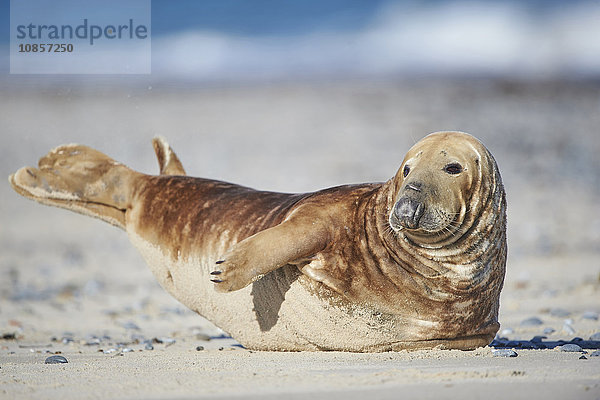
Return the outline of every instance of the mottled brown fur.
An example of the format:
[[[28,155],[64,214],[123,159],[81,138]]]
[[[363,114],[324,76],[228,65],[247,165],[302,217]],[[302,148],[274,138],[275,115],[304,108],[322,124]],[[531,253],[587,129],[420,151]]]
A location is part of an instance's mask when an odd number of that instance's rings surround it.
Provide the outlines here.
[[[504,190],[496,164],[489,152],[474,138],[463,133],[446,132],[429,135],[410,150],[396,176],[385,183],[343,186],[305,194],[288,194],[258,191],[237,185],[205,179],[187,177],[180,162],[164,140],[155,140],[154,144],[163,176],[150,176],[137,173],[84,146],[57,149],[44,158],[39,169],[24,168],[9,178],[16,191],[37,201],[100,217],[126,229],[148,262],[160,283],[178,299],[228,332],[246,346],[259,349],[376,351],[438,347],[468,349],[489,344],[496,332],[500,290],[503,283],[506,254]],[[399,218],[400,198],[408,204],[422,204],[419,222]],[[447,169],[452,163],[460,164],[460,173]],[[75,153],[65,161],[65,149]],[[217,291],[211,289],[209,279],[214,281]]]

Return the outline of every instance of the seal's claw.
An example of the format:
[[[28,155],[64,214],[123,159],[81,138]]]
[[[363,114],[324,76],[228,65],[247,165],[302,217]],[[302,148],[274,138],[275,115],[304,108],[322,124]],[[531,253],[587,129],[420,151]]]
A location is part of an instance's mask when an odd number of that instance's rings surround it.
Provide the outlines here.
[[[219,292],[229,292],[239,290],[245,287],[258,277],[253,268],[250,268],[247,258],[247,253],[238,244],[238,247],[230,252],[220,260],[215,263],[219,265],[214,271],[210,272],[211,275],[218,279],[220,284],[215,286],[215,289]]]
[[[211,282],[218,283],[222,283],[223,281],[219,279],[211,279]]]

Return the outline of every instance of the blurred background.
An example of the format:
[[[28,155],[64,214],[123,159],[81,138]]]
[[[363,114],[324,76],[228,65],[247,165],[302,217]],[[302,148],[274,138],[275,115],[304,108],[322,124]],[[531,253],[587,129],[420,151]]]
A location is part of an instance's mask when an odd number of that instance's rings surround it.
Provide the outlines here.
[[[428,133],[441,130],[463,130],[481,139],[497,158],[508,194],[509,256],[506,289],[503,296],[501,322],[509,324],[528,314],[561,307],[573,313],[600,307],[600,1],[527,0],[523,1],[391,1],[373,0],[285,1],[263,0],[152,1],[152,73],[148,75],[10,75],[8,65],[9,1],[3,0],[0,4],[0,131],[0,175],[5,177],[24,165],[32,165],[51,148],[63,143],[75,142],[90,145],[143,172],[156,173],[157,169],[149,139],[163,134],[178,153],[189,174],[235,182],[262,189],[294,192],[311,191],[339,184],[387,180],[395,173],[409,147]],[[141,327],[166,318],[171,327],[185,311],[161,291],[124,234],[105,224],[57,209],[46,208],[20,198],[5,184],[0,185],[0,273],[7,278],[0,281],[0,326],[10,319],[29,321],[29,329],[53,329],[96,321],[134,319]]]

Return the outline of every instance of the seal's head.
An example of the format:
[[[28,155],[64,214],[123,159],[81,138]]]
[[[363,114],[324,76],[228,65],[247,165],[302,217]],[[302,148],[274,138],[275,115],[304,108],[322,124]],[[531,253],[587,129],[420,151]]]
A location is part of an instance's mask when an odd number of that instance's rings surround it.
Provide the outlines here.
[[[486,148],[473,136],[460,132],[437,132],[427,136],[410,149],[394,179],[395,185],[393,205],[390,210],[389,223],[394,232],[403,231],[404,235],[422,244],[439,245],[445,244],[468,229],[474,223],[472,216],[480,216],[481,208],[489,196],[500,179],[494,159]]]

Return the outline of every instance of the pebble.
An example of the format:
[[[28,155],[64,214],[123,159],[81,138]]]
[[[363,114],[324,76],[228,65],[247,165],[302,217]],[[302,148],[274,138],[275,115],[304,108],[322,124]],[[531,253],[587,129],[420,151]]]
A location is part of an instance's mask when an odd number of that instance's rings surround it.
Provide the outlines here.
[[[204,347],[202,346],[197,346],[196,349],[196,351],[200,351],[204,350]]]
[[[85,284],[83,288],[83,292],[85,295],[92,296],[98,294],[105,286],[103,282],[93,279],[91,280],[90,280]]]
[[[562,330],[566,333],[570,335],[574,334],[576,333],[575,329],[571,326],[571,324],[565,322],[565,323],[563,326]]]
[[[545,339],[548,337],[544,336],[534,336],[531,340],[532,343],[542,343],[543,339]]]
[[[134,350],[130,348],[123,348],[121,351],[124,353],[133,352]]]
[[[543,334],[547,335],[551,334],[555,332],[555,329],[550,327],[546,327],[545,329],[544,327]]]
[[[581,347],[579,346],[580,345],[568,343],[570,344],[565,344],[559,347],[560,351],[565,352],[581,352],[583,351]]]
[[[161,338],[160,341],[160,343],[164,343],[165,345],[165,347],[167,347],[176,343],[176,340],[171,338]]]
[[[130,336],[132,341],[135,343],[143,343],[147,342],[147,340],[144,336],[140,334],[135,333]]]
[[[14,333],[5,333],[1,335],[1,339],[4,340],[16,340],[16,334]]]
[[[585,319],[593,320],[597,320],[599,319],[599,315],[597,312],[591,311],[587,311],[582,314],[582,318]]]
[[[595,351],[590,354],[590,357],[600,357],[600,350],[597,350]]]
[[[45,359],[45,364],[53,364],[68,363],[67,359],[65,357],[57,355],[53,355],[55,356],[51,356]]]
[[[510,335],[514,333],[514,330],[511,328],[506,328],[501,331],[501,335],[504,336]]]
[[[587,360],[587,357],[583,355],[579,357],[579,359],[586,360]]]
[[[536,317],[532,317],[521,321],[520,325],[523,326],[536,326],[544,324],[542,323],[544,322],[540,319]]]
[[[138,325],[131,321],[130,321],[123,324],[122,325],[123,328],[128,329],[136,330],[140,330],[140,329]]]
[[[600,341],[600,332],[597,332],[595,333],[590,336],[590,340],[595,341]]]
[[[561,318],[567,317],[571,315],[571,313],[567,310],[560,308],[554,308],[550,310],[550,315]]]
[[[516,357],[518,356],[517,352],[511,349],[493,349],[492,351],[492,355],[496,357]]]
[[[212,338],[208,335],[204,333],[197,333],[196,332],[195,337],[197,340],[210,341],[211,339]]]
[[[145,345],[144,349],[147,350],[154,350],[154,348],[152,344],[153,343],[147,342]]]

